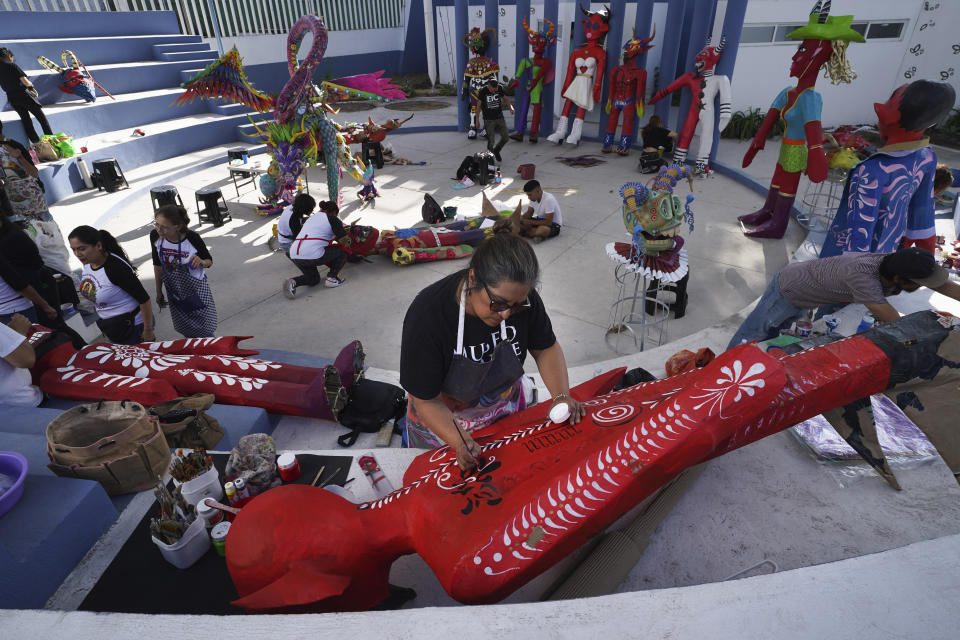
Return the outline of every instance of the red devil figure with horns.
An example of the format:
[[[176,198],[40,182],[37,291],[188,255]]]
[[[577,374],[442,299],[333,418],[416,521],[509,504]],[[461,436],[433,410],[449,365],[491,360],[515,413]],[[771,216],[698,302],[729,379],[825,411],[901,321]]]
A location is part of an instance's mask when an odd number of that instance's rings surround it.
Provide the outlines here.
[[[646,70],[636,67],[634,62],[640,54],[652,48],[651,43],[655,36],[655,32],[645,39],[637,38],[635,30],[633,37],[623,46],[623,63],[611,69],[609,81],[609,95],[605,110],[609,116],[603,141],[602,152],[610,153],[621,111],[624,113],[622,133],[615,152],[621,155],[628,155],[633,141],[634,115],[642,118],[644,114],[644,98],[646,87]]]
[[[719,46],[710,46],[709,36],[706,45],[697,55],[694,60],[694,71],[683,74],[651,98],[650,105],[672,92],[686,88],[690,89],[692,96],[691,104],[679,136],[673,159],[675,164],[683,164],[698,123],[702,123],[700,134],[700,143],[697,155],[696,172],[704,175],[708,170],[707,164],[713,141],[714,121],[714,100],[719,92],[720,100],[719,129],[723,130],[731,117],[731,93],[729,77],[715,75],[714,71],[725,44],[725,38],[721,37]]]
[[[604,38],[609,29],[609,21],[612,15],[608,6],[599,11],[589,11],[580,7],[586,19],[583,22],[587,44],[572,51],[570,57],[562,95],[566,100],[556,129],[547,139],[552,142],[560,144],[566,134],[571,110],[576,104],[577,110],[570,132],[565,141],[570,144],[578,144],[582,134],[583,120],[586,112],[592,109],[601,96],[601,89],[605,71],[606,55],[603,45]]]
[[[547,47],[556,41],[554,24],[548,20],[543,21],[550,27],[545,33],[537,32],[530,29],[525,18],[523,18],[523,25],[528,35],[528,41],[534,54],[533,59],[526,58],[518,65],[515,78],[509,83],[507,90],[517,87],[523,82],[523,91],[517,93],[515,103],[516,110],[515,123],[515,132],[510,135],[513,140],[522,141],[526,129],[528,112],[530,105],[534,106],[529,139],[530,143],[536,143],[538,139],[542,107],[542,94],[544,87],[554,80],[553,62],[544,56]]]

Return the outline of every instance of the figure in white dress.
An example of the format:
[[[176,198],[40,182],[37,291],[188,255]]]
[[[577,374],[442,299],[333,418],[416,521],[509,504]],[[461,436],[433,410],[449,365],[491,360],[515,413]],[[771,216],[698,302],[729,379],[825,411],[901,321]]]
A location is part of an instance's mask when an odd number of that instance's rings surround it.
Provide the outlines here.
[[[602,46],[602,42],[608,30],[611,13],[608,7],[596,12],[588,11],[580,7],[586,18],[583,22],[587,44],[572,51],[570,57],[562,95],[566,100],[556,130],[546,139],[555,143],[561,143],[566,135],[569,116],[573,106],[577,106],[576,115],[566,142],[570,144],[578,144],[582,134],[583,120],[587,111],[591,110],[600,99],[606,60],[606,54]]]

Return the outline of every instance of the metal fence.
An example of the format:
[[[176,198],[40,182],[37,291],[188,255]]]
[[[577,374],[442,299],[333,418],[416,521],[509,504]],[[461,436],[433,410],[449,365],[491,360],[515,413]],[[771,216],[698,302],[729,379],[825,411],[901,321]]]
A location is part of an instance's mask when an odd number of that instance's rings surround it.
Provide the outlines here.
[[[304,14],[322,15],[327,28],[332,31],[342,31],[404,27],[404,0],[0,0],[0,11],[72,12],[175,11],[183,34],[214,37],[213,19],[217,20],[222,36],[229,37],[241,35],[286,34],[297,19]]]

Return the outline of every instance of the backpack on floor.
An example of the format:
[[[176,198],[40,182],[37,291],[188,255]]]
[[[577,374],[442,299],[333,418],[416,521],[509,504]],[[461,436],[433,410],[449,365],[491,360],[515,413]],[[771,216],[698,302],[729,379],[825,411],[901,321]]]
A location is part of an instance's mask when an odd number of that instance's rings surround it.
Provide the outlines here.
[[[446,218],[442,208],[430,194],[424,194],[424,203],[422,206],[422,219],[428,224],[436,224],[441,222]]]
[[[338,445],[346,447],[352,446],[360,433],[376,433],[389,420],[397,420],[405,415],[407,406],[406,394],[402,388],[392,384],[363,378],[350,386],[347,404],[338,415],[338,422],[344,426],[350,428],[351,432],[338,437]]]
[[[480,178],[480,164],[475,156],[466,156],[457,170],[455,179],[460,180],[465,176],[469,177],[473,182],[478,183]]]

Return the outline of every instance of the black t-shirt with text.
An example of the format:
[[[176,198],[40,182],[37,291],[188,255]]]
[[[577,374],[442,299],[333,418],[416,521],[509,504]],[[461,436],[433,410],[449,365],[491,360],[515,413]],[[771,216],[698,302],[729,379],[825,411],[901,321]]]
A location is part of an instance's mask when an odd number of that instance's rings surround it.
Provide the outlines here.
[[[451,365],[456,347],[459,311],[457,287],[468,271],[462,270],[444,278],[423,289],[415,298],[408,309],[404,318],[401,349],[400,384],[409,394],[422,399],[433,399],[440,393],[446,374]],[[529,295],[530,308],[511,314],[506,321],[507,339],[522,364],[529,350],[542,350],[551,347],[556,341],[551,322],[538,293],[532,288]],[[500,326],[490,327],[477,317],[465,314],[464,355],[477,362],[488,362],[501,339]]]
[[[503,103],[504,93],[502,88],[498,87],[492,92],[488,86],[484,86],[480,91],[478,95],[482,110],[483,116],[485,120],[491,120],[498,119],[503,117]]]
[[[671,150],[673,142],[669,135],[670,130],[662,127],[656,127],[648,130],[642,130],[643,145],[646,147],[658,148],[662,146],[666,150]]]
[[[20,78],[26,76],[23,70],[16,64],[3,59],[0,63],[0,86],[7,95],[8,101],[12,104],[22,104],[26,102],[34,101],[33,96],[27,92],[27,88],[22,84]]]

